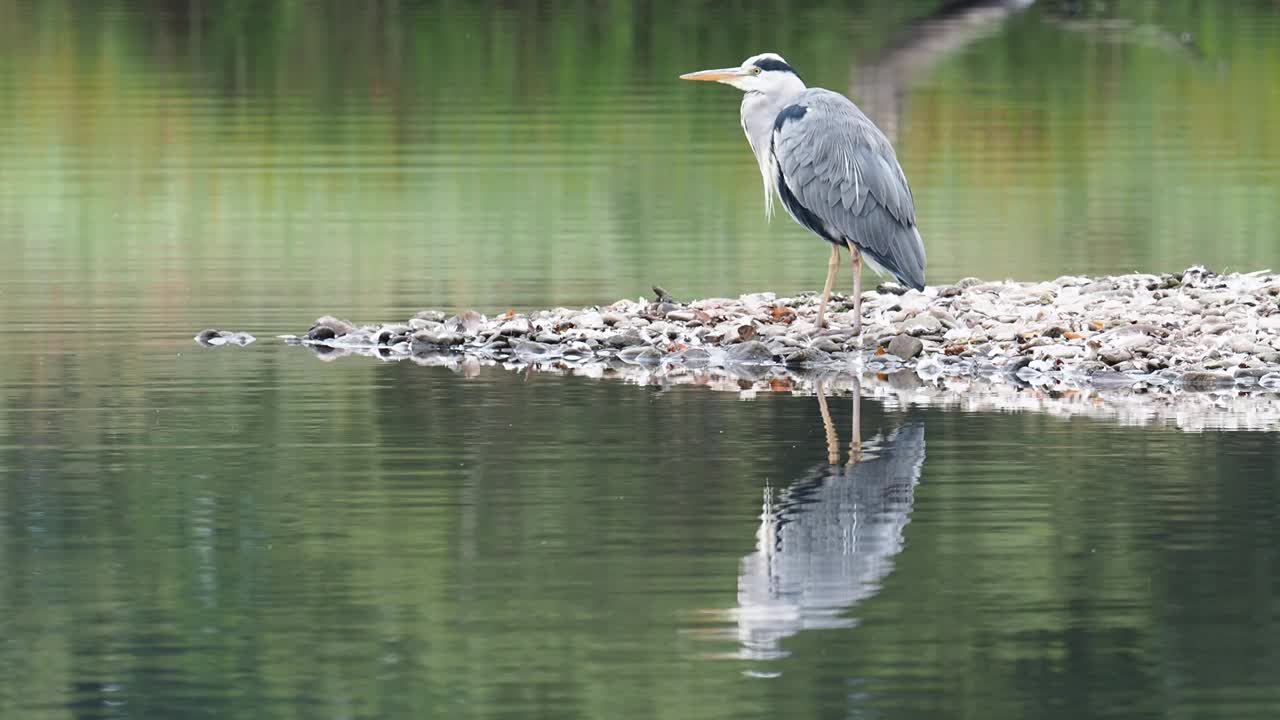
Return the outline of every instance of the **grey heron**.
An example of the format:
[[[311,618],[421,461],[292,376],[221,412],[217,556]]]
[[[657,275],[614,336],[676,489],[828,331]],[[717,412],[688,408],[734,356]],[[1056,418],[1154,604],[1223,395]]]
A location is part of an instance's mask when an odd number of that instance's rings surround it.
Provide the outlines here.
[[[863,255],[878,270],[887,271],[905,285],[919,290],[924,287],[926,257],[922,238],[917,228],[912,193],[891,144],[877,126],[848,98],[829,90],[807,87],[793,68],[775,52],[750,56],[741,66],[682,74],[680,79],[719,82],[742,90],[741,123],[763,177],[767,217],[772,217],[774,192],[793,219],[832,244],[828,272],[816,320],[816,330],[821,330],[830,293],[841,262],[840,247],[849,248],[853,275],[854,333],[861,331],[861,267]]]

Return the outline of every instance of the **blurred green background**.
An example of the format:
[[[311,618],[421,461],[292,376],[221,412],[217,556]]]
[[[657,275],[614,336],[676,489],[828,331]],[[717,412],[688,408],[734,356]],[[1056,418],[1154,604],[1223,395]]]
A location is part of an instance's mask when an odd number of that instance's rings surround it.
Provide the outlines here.
[[[783,53],[810,83],[850,93],[892,136],[915,193],[934,284],[968,275],[1038,279],[1073,273],[1276,267],[1280,231],[1280,7],[1266,0],[990,3],[898,2],[457,2],[0,0],[0,714],[4,717],[522,717],[1273,718],[1280,714],[1280,569],[1276,442],[1266,433],[1201,434],[1027,415],[979,415],[863,404],[867,435],[922,421],[927,450],[903,542],[871,596],[834,612],[857,626],[782,636],[787,658],[767,664],[734,658],[740,563],[756,549],[763,498],[826,471],[824,436],[813,398],[776,393],[751,402],[694,388],[669,390],[488,370],[466,383],[443,369],[351,359],[327,365],[266,335],[301,331],[322,312],[368,321],[402,319],[422,307],[500,309],[607,302],[660,284],[681,297],[814,289],[823,281],[826,246],[783,215],[766,225],[758,171],[738,125],[738,92],[676,81],[679,72],[735,63],[764,49]],[[190,337],[209,325],[263,336],[249,348],[198,349]],[[833,399],[843,438],[850,410]]]
[[[738,91],[675,81],[678,72],[733,63],[764,48],[782,52],[810,83],[852,94],[891,132],[914,190],[934,284],[969,275],[1039,279],[1071,273],[1179,270],[1193,263],[1240,270],[1271,266],[1280,242],[1280,38],[1272,2],[1120,2],[1069,14],[1071,3],[1038,2],[1026,11],[936,21],[939,2],[652,3],[648,2],[455,3],[0,1],[0,231],[10,258],[0,269],[4,285],[63,289],[58,298],[23,289],[0,303],[99,304],[101,283],[125,283],[134,299],[116,315],[163,306],[186,322],[304,322],[322,311],[363,315],[433,306],[495,308],[606,301],[644,293],[655,282],[684,297],[820,287],[827,248],[784,215],[766,225],[759,177],[737,122]]]

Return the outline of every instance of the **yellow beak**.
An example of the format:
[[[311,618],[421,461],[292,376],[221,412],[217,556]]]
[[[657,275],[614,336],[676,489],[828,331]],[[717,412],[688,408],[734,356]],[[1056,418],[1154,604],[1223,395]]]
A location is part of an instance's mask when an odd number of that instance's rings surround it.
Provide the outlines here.
[[[681,80],[702,81],[722,81],[734,79],[743,75],[741,68],[731,68],[713,69],[687,73],[680,76]]]

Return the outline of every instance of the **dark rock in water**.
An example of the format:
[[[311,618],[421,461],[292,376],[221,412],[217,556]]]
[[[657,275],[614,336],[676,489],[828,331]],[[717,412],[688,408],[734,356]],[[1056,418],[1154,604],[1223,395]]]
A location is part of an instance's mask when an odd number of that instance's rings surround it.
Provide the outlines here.
[[[515,339],[510,341],[511,350],[516,357],[520,359],[544,359],[561,354],[558,348],[540,342]]]
[[[1017,373],[1030,365],[1033,359],[1031,356],[1024,356],[1017,358],[1005,366],[1004,370],[1007,374],[1016,375]]]
[[[228,345],[246,346],[257,339],[248,333],[242,332],[221,331],[214,329],[206,329],[193,338],[203,346],[210,347]]]
[[[1245,378],[1257,380],[1269,374],[1277,372],[1280,369],[1273,367],[1265,367],[1238,368],[1232,372],[1232,377],[1238,381]]]
[[[732,345],[726,351],[726,361],[731,364],[752,365],[770,364],[775,362],[773,352],[761,341],[753,340]]]
[[[1178,379],[1179,383],[1186,389],[1200,391],[1213,390],[1228,386],[1234,382],[1231,376],[1221,373],[1201,371],[1192,371],[1181,374]]]
[[[814,339],[810,345],[814,349],[822,352],[831,353],[840,351],[842,346],[843,338],[824,336]]]
[[[923,342],[917,338],[907,335],[898,335],[888,342],[887,352],[903,360],[909,360],[918,356],[923,350]]]
[[[922,379],[912,370],[908,368],[903,368],[888,374],[887,379],[889,386],[899,390],[912,390],[920,388],[923,384]]]
[[[405,325],[393,325],[381,327],[375,335],[375,340],[378,345],[393,345],[399,342],[403,342],[407,341],[411,329]]]
[[[660,303],[678,304],[678,302],[662,287],[655,285],[651,288],[655,295],[655,302]]]
[[[632,346],[623,349],[617,354],[618,359],[627,363],[643,365],[656,365],[663,361],[664,355],[661,351],[653,347],[637,346]]]
[[[437,347],[448,347],[463,343],[465,339],[462,334],[441,328],[422,330],[415,333],[410,337],[415,353],[418,346]]]
[[[830,353],[826,352],[815,347],[805,347],[791,353],[785,357],[784,362],[787,366],[810,366],[830,364],[833,359]]]
[[[880,283],[877,287],[877,292],[881,294],[904,295],[908,290],[908,288],[895,282],[889,281]]]
[[[621,333],[612,335],[605,339],[605,343],[611,347],[620,349],[644,344],[644,340],[636,333],[633,332],[629,333]]]
[[[686,367],[695,368],[699,368],[706,367],[710,360],[710,352],[702,348],[690,348],[674,354],[669,358],[673,363],[677,363]]]
[[[1091,383],[1101,387],[1110,387],[1131,386],[1138,382],[1137,378],[1123,373],[1108,369],[1104,369],[1090,374],[1089,377]]]
[[[222,338],[222,332],[215,329],[207,329],[202,331],[194,338],[199,344],[207,346],[212,345],[214,340]]]
[[[1129,351],[1121,349],[1108,349],[1100,352],[1098,357],[1103,362],[1111,366],[1115,366],[1121,363],[1132,359],[1133,355]]]
[[[317,319],[307,333],[307,338],[316,341],[329,340],[347,335],[356,329],[350,322],[326,315]]]

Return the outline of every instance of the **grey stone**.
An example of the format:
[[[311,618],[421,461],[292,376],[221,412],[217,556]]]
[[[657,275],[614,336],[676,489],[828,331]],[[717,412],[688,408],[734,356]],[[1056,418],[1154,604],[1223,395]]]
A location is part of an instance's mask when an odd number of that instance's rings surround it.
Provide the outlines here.
[[[832,357],[829,353],[814,347],[805,347],[789,354],[785,356],[784,363],[789,366],[809,366],[830,364],[832,361]]]
[[[903,326],[903,331],[910,335],[915,336],[941,334],[943,331],[942,321],[938,318],[931,314],[920,314],[906,321]]]
[[[1245,335],[1236,335],[1228,337],[1224,346],[1232,352],[1244,354],[1253,354],[1257,349],[1254,339]]]
[[[559,355],[559,348],[547,344],[534,341],[515,339],[510,341],[510,346],[513,353],[518,357],[525,359],[544,358]]]
[[[1230,375],[1220,373],[1201,371],[1189,371],[1181,374],[1178,379],[1179,383],[1186,389],[1199,391],[1215,389],[1230,385],[1234,382]]]
[[[318,341],[328,340],[347,335],[355,329],[350,322],[327,315],[319,318],[313,323],[306,336],[309,340]]]
[[[643,339],[638,333],[632,332],[620,333],[611,335],[605,338],[605,344],[618,349],[645,344]]]
[[[753,340],[732,345],[728,348],[726,354],[726,361],[732,364],[756,365],[763,364],[769,364],[774,362],[773,354],[763,342]]]
[[[628,363],[643,365],[655,365],[661,362],[664,356],[661,351],[653,347],[637,346],[632,346],[623,349],[617,354],[618,359]]]
[[[442,327],[435,329],[425,329],[414,333],[411,337],[411,343],[415,346],[419,345],[435,347],[447,347],[460,344],[465,341],[465,337],[459,333],[447,330]]]
[[[916,338],[908,335],[898,335],[889,342],[887,348],[887,352],[903,360],[908,360],[917,357],[923,350],[923,342]]]

